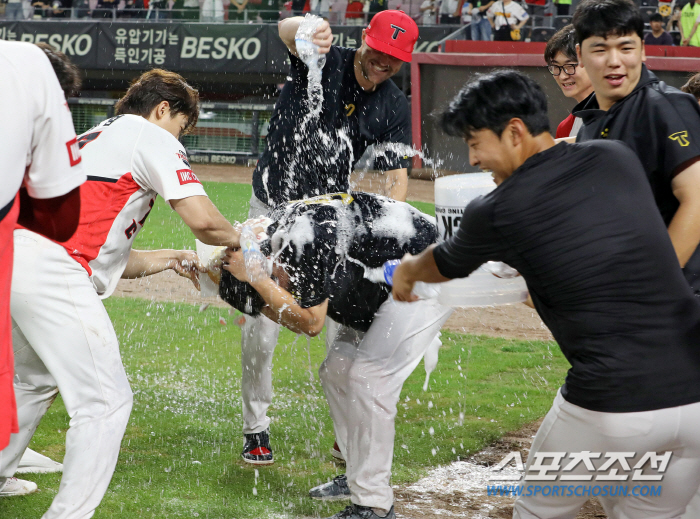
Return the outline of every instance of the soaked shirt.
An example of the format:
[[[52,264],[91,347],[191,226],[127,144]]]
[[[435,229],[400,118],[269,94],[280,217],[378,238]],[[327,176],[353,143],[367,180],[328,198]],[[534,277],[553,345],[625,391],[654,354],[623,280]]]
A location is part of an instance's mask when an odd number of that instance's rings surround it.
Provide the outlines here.
[[[666,225],[669,225],[679,206],[679,202],[674,195],[671,183],[676,173],[689,161],[700,157],[700,108],[694,96],[685,93],[662,82],[643,65],[642,73],[638,84],[628,96],[617,102],[607,111],[601,110],[594,94],[576,106],[573,111],[574,115],[583,119],[584,126],[577,135],[577,142],[601,139],[620,140],[632,149],[641,161],[654,194],[657,206]],[[684,270],[686,279],[700,295],[700,248],[695,251]]]
[[[503,261],[519,271],[525,279],[537,311],[554,336],[571,365],[561,392],[568,402],[590,410],[604,412],[640,412],[700,402],[700,304],[685,281],[663,221],[660,216],[642,166],[634,153],[620,142],[595,141],[582,144],[559,144],[531,157],[494,191],[469,203],[454,237],[436,247],[434,255],[439,271],[448,278],[465,277],[487,260]]]
[[[390,79],[381,83],[374,92],[367,93],[358,85],[354,72],[355,50],[332,46],[322,72],[323,103],[318,118],[308,117],[310,109],[307,90],[308,67],[298,58],[290,54],[291,66],[290,78],[284,86],[270,122],[265,149],[253,173],[253,191],[258,199],[270,206],[328,193],[347,191],[349,187],[349,177],[353,167],[371,144],[400,143],[407,146],[411,145],[410,111],[406,97]],[[376,158],[375,169],[387,171],[409,167],[409,157],[389,151]]]
[[[368,331],[378,309],[390,294],[391,288],[383,283],[374,283],[364,278],[365,267],[372,268],[382,267],[385,261],[402,258],[405,253],[417,254],[438,240],[438,234],[434,219],[406,203],[367,193],[343,193],[318,197],[293,203],[275,210],[271,216],[276,223],[267,231],[271,236],[272,253],[278,263],[283,264],[290,278],[289,290],[303,309],[318,305],[329,299],[328,316],[337,322],[361,331]]]

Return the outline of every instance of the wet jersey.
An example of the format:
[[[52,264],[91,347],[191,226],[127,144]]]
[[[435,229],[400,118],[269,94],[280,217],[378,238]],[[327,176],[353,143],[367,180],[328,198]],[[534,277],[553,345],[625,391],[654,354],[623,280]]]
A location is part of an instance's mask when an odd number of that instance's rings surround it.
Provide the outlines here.
[[[207,195],[192,171],[182,144],[169,132],[139,116],[125,115],[108,119],[80,136],[78,140],[88,180],[81,188],[81,212],[78,230],[68,242],[62,244],[71,256],[85,268],[100,296],[107,297],[112,293],[126,266],[134,239],[143,226],[154,204],[157,194],[167,200]]]
[[[388,259],[399,259],[406,253],[417,254],[438,240],[438,232],[433,218],[420,212],[408,204],[376,195],[364,193],[345,193],[317,197],[289,204],[274,211],[271,217],[276,223],[270,228],[272,252],[277,262],[283,265],[290,278],[290,291],[301,306],[306,308],[318,305],[329,299],[328,316],[337,322],[361,331],[366,331],[372,323],[375,314],[390,292],[389,285],[370,282],[364,278],[365,268],[381,267]]]
[[[640,412],[700,402],[700,305],[685,282],[664,223],[659,215],[639,158],[627,147],[618,142],[595,141],[582,144],[559,144],[531,157],[492,192],[471,202],[465,209],[458,231],[452,238],[435,247],[434,256],[439,271],[448,278],[464,277],[488,260],[502,261],[518,270],[525,279],[534,303],[571,365],[561,392],[566,400],[585,409],[603,412]]]
[[[390,79],[381,83],[373,93],[365,92],[356,81],[354,70],[355,50],[331,46],[322,73],[323,104],[317,119],[309,117],[307,86],[308,67],[291,53],[291,76],[283,88],[271,119],[265,149],[253,173],[253,191],[258,199],[270,206],[328,193],[347,191],[349,187],[349,177],[355,163],[371,144],[390,143],[411,144],[410,112],[406,97]],[[375,169],[386,171],[408,167],[410,160],[407,156],[384,150],[375,160]]]

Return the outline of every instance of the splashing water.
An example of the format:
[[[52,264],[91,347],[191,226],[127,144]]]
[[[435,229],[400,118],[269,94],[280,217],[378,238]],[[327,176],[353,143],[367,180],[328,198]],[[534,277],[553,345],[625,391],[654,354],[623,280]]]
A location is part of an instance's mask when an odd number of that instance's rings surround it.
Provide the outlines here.
[[[370,169],[376,163],[376,159],[385,158],[396,155],[402,157],[419,157],[423,162],[424,166],[429,167],[432,171],[432,179],[439,177],[438,170],[442,167],[443,161],[437,158],[429,158],[424,151],[418,150],[407,144],[390,142],[372,145],[367,151],[367,157],[369,160],[361,167],[356,170],[359,174],[356,180],[362,181]],[[351,185],[351,189],[355,188]]]

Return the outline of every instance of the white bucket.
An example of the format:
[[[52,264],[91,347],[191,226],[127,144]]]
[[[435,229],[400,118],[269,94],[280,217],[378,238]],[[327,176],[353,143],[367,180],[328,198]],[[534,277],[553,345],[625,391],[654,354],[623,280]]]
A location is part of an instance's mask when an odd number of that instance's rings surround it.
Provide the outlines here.
[[[483,265],[466,278],[457,279],[441,284],[438,300],[441,304],[454,307],[480,307],[519,303],[526,300],[529,291],[522,276],[504,278],[493,275],[493,271],[508,271],[501,263],[490,262]],[[435,182],[435,206],[437,226],[443,239],[449,239],[459,226],[464,209],[470,201],[493,190],[496,186],[490,173],[473,173],[438,178]]]
[[[208,245],[196,239],[196,252],[201,262],[207,265],[221,252],[222,247]],[[216,297],[219,293],[219,287],[212,281],[207,273],[200,273],[198,274],[200,285],[200,297]]]

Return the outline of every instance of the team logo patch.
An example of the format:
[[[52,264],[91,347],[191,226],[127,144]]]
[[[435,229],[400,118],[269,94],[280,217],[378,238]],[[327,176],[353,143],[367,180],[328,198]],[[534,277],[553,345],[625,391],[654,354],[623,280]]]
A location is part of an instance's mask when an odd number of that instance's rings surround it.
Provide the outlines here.
[[[201,184],[201,183],[191,169],[183,169],[176,171],[180,184],[180,185],[184,185],[192,183],[196,183]]]
[[[66,147],[67,147],[70,165],[71,167],[75,166],[80,163],[82,158],[80,152],[80,148],[78,144],[77,137],[75,137],[66,143]]]
[[[180,160],[184,161],[182,162],[188,167],[186,168],[191,168],[191,166],[187,159],[187,155],[179,151],[177,152],[177,156]]]
[[[397,40],[399,34],[401,33],[405,33],[407,30],[391,23],[390,27],[394,29],[394,33],[392,34],[392,38],[393,40]]]
[[[669,136],[669,139],[679,142],[678,143],[681,147],[685,147],[689,146],[688,131],[679,131]]]
[[[353,103],[345,105],[346,115],[346,116],[350,117],[354,112],[356,108],[356,107]]]

